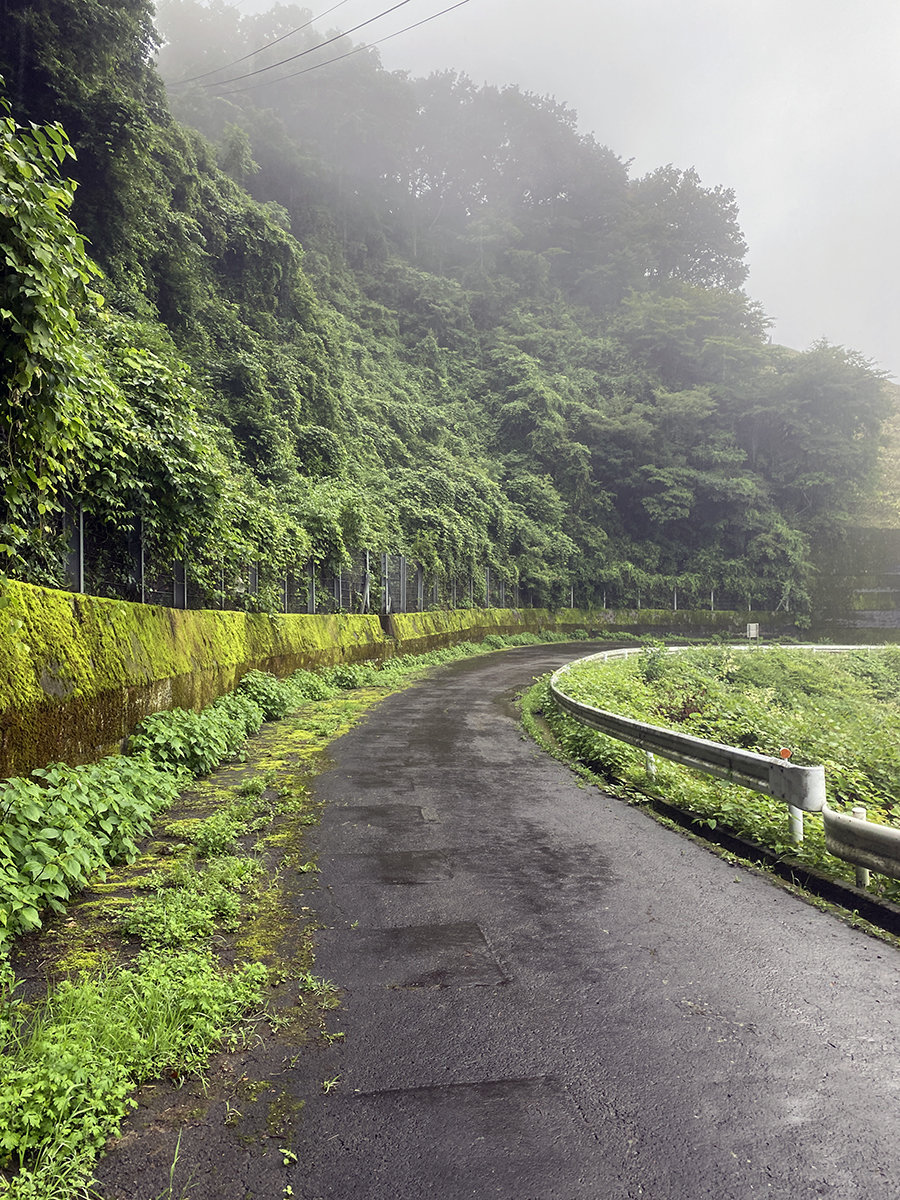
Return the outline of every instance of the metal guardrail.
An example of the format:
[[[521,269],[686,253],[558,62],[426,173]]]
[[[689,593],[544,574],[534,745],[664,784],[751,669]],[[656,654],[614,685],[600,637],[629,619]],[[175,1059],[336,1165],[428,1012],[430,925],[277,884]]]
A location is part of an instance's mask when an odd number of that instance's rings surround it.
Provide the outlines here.
[[[609,736],[644,750],[649,757],[655,754],[785,802],[789,807],[792,839],[802,842],[803,812],[822,812],[827,851],[857,866],[857,882],[865,887],[870,869],[896,879],[900,878],[900,828],[866,822],[864,809],[854,809],[854,816],[838,812],[827,806],[824,766],[800,766],[779,759],[637,721],[578,701],[564,692],[559,683],[570,669],[591,662],[627,657],[642,651],[634,649],[603,652],[582,658],[559,669],[550,678],[550,692],[558,707],[578,721]],[[862,647],[799,647],[791,648],[838,652]]]
[[[836,811],[826,805],[823,814],[826,850],[836,856],[857,866],[857,882],[864,887],[868,882],[868,871],[873,870],[894,879],[900,879],[900,828],[867,822],[864,815],[857,816]],[[854,809],[853,813],[865,814],[865,809]]]

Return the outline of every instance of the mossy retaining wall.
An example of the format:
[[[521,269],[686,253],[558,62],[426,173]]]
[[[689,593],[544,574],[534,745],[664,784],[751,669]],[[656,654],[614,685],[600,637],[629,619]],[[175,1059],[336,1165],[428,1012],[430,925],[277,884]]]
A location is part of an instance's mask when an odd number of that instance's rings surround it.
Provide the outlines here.
[[[393,615],[277,615],[178,610],[86,596],[11,582],[6,585],[0,617],[0,777],[23,773],[51,761],[88,762],[120,749],[123,739],[148,713],[177,706],[199,709],[235,686],[245,672],[256,667],[283,676],[301,667],[310,668],[363,659],[383,659],[397,653],[416,653],[466,640],[478,641],[490,633],[588,630],[737,631],[747,616],[730,613],[627,611],[466,610]]]

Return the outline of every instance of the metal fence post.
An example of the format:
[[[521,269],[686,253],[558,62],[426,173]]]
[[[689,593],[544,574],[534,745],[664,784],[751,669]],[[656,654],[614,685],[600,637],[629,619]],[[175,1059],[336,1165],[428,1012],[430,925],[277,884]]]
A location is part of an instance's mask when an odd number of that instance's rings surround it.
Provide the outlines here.
[[[485,566],[485,607],[490,609],[491,603],[490,591],[491,585],[491,575],[490,566]]]
[[[173,608],[182,609],[187,609],[187,566],[185,560],[175,560],[173,567]]]
[[[381,560],[382,598],[381,605],[381,611],[386,614],[391,611],[391,601],[389,571],[389,558],[387,553],[381,553]]]
[[[307,614],[315,614],[316,610],[316,587],[315,564],[311,558],[307,565]]]
[[[417,611],[421,612],[424,611],[424,569],[421,564],[417,564],[416,571],[416,601]]]
[[[362,584],[361,609],[361,613],[368,613],[370,609],[371,583],[370,560],[369,550],[364,551],[364,568]]]
[[[400,582],[399,611],[403,612],[407,612],[407,586],[408,582],[407,573],[407,561],[405,555],[400,555]]]
[[[70,538],[69,549],[66,564],[66,573],[72,590],[83,594],[85,590],[84,536],[84,516],[83,507],[79,505],[76,514],[74,527]]]
[[[145,603],[145,558],[143,534],[143,520],[139,517],[135,527],[129,534],[129,556],[131,560],[132,572],[132,581],[135,592],[140,603]]]

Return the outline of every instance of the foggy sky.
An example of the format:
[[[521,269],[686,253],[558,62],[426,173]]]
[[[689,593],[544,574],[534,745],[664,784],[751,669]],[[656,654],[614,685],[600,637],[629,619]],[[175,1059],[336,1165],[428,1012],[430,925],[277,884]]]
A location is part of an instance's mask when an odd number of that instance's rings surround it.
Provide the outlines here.
[[[667,0],[472,0],[466,6],[379,47],[385,68],[420,74],[449,67],[468,73],[476,83],[517,84],[525,90],[552,94],[578,111],[581,126],[630,164],[633,177],[667,163],[696,168],[706,186],[733,187],[750,250],[748,291],[773,320],[773,339],[802,350],[821,337],[857,350],[900,377],[898,284],[900,280],[898,117],[900,113],[900,7],[895,0]],[[372,40],[441,9],[453,0],[417,0],[356,36]],[[322,24],[344,30],[389,6],[389,0],[351,0]],[[272,0],[241,0],[242,13],[268,9]],[[314,14],[330,7],[330,0],[307,0]]]

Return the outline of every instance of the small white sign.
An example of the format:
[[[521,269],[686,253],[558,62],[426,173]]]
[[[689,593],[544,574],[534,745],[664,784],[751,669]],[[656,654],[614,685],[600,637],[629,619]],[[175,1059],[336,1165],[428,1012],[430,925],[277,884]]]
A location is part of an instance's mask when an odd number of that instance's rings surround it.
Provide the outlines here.
[[[748,639],[759,639],[759,630],[760,628],[758,623],[748,623],[746,627],[746,635]]]

